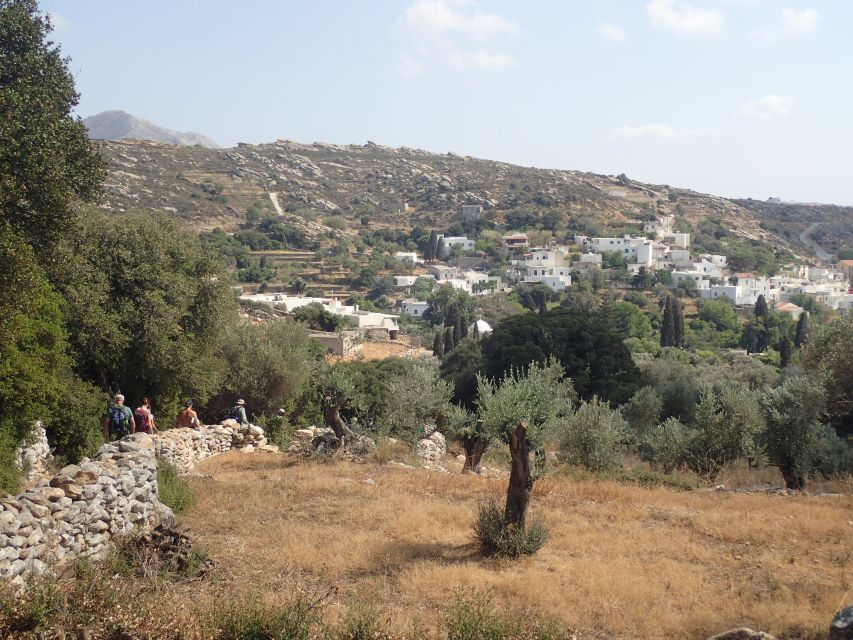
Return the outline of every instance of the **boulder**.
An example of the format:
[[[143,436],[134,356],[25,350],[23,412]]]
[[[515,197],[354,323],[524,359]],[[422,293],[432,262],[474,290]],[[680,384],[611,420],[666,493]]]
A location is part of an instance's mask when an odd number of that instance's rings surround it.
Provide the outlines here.
[[[830,624],[829,640],[853,640],[853,604],[850,605],[838,612]]]

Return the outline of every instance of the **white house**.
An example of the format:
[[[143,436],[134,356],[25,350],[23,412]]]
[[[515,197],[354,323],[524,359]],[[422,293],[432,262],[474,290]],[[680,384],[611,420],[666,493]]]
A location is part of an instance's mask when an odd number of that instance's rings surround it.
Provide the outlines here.
[[[402,300],[401,306],[403,314],[415,317],[422,317],[429,306],[429,302],[413,299]]]
[[[660,216],[653,221],[649,221],[644,224],[643,229],[644,233],[650,233],[654,234],[656,239],[673,233],[674,215],[669,215],[665,216]]]
[[[263,303],[290,313],[303,306],[314,303],[320,303],[328,312],[348,318],[353,325],[360,329],[386,329],[395,336],[399,328],[397,315],[360,310],[358,305],[342,305],[338,299],[288,296],[284,294],[246,294],[241,296],[242,299]]]
[[[778,290],[771,287],[769,279],[762,276],[755,276],[749,273],[739,273],[735,275],[738,281],[736,285],[729,284],[721,285],[712,285],[707,289],[700,291],[701,297],[712,299],[723,297],[729,298],[737,305],[755,305],[759,296],[763,295],[768,303],[778,299]]]
[[[445,258],[449,257],[454,246],[460,246],[463,252],[473,250],[475,245],[474,239],[473,241],[464,236],[446,236],[439,234],[438,237],[439,242],[438,246],[441,257]]]
[[[399,251],[395,253],[395,259],[402,261],[412,262],[413,264],[421,262],[421,261],[418,257],[416,252],[409,252]]]
[[[680,271],[672,271],[673,284],[677,285],[684,280],[693,280],[697,290],[704,290],[710,288],[710,276],[703,272],[694,270]]]
[[[407,288],[413,286],[419,276],[399,275],[394,276],[395,287],[400,288]]]

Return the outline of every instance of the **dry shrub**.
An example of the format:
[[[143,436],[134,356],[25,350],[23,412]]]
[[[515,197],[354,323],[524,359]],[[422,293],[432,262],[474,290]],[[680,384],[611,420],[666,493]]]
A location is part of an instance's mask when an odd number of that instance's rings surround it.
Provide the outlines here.
[[[532,555],[544,545],[548,536],[547,529],[540,520],[535,520],[525,527],[509,526],[505,524],[503,511],[496,502],[492,501],[480,505],[477,519],[474,524],[474,537],[486,554],[499,554],[514,558],[524,555]]]

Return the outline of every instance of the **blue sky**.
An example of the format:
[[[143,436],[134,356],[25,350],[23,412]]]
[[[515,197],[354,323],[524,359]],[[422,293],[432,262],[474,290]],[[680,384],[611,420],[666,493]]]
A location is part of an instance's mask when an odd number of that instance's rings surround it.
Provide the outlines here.
[[[42,8],[55,18],[55,39],[69,56],[82,96],[78,111],[83,117],[108,109],[122,109],[171,129],[198,131],[226,145],[286,138],[303,142],[374,143],[454,152],[525,165],[616,174],[728,196],[853,204],[850,155],[853,136],[853,3],[848,0],[526,0],[318,0],[170,1],[42,0]]]

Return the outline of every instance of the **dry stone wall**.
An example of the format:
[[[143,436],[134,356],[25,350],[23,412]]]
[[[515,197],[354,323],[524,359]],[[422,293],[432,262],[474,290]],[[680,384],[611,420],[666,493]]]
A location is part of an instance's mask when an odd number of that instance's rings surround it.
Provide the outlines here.
[[[80,558],[97,558],[110,549],[113,539],[134,529],[150,529],[160,524],[171,525],[174,521],[174,513],[158,499],[157,472],[158,458],[170,462],[182,473],[188,473],[198,461],[233,448],[252,451],[256,448],[268,448],[263,430],[253,425],[240,427],[234,420],[220,425],[190,429],[174,429],[157,435],[135,434],[101,447],[96,457],[62,469],[59,474],[38,480],[34,486],[17,496],[0,497],[0,576],[21,585],[28,574],[38,575],[66,562]]]

